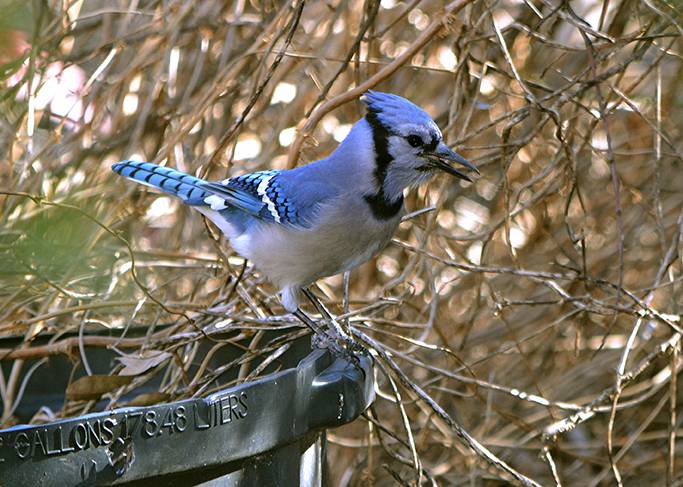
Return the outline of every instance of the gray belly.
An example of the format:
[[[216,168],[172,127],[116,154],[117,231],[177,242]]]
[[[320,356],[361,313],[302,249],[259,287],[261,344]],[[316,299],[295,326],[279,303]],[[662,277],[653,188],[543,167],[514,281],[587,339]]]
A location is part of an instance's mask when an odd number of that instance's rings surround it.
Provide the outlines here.
[[[373,257],[390,241],[400,221],[402,212],[390,220],[379,221],[367,214],[362,214],[366,207],[352,208],[342,214],[334,208],[328,208],[328,217],[319,219],[328,223],[318,224],[309,229],[293,228],[271,223],[260,224],[251,228],[249,232],[231,240],[233,246],[238,253],[251,260],[260,272],[280,287],[290,286],[303,287],[320,278],[337,274],[352,269]]]

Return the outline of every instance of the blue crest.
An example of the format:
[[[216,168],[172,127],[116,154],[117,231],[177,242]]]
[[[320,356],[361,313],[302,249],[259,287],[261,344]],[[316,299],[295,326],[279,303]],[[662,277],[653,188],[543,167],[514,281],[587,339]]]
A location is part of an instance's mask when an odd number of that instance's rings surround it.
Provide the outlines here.
[[[374,114],[383,126],[388,127],[397,127],[404,124],[412,124],[429,126],[434,124],[430,116],[422,109],[408,100],[398,95],[368,90],[361,98],[370,113]]]

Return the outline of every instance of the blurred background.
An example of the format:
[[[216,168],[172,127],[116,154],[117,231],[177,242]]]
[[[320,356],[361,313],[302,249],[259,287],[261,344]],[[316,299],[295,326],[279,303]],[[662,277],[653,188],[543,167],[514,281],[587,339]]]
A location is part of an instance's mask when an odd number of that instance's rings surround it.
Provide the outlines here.
[[[230,249],[215,227],[175,200],[123,180],[110,171],[111,164],[124,158],[154,161],[212,179],[313,161],[328,154],[365,112],[357,100],[320,112],[322,104],[370,80],[375,89],[405,96],[433,115],[449,144],[479,167],[482,174],[473,184],[441,178],[407,198],[409,216],[386,251],[350,275],[350,325],[373,338],[397,368],[476,439],[514,469],[544,485],[682,485],[679,405],[681,270],[683,206],[681,159],[683,16],[674,0],[461,0],[449,4],[428,0],[312,0],[0,1],[0,339],[2,426],[51,420],[124,404],[145,404],[207,394],[220,386],[250,379],[263,371],[251,361],[269,359],[276,369],[284,347],[303,332],[281,307],[272,287]],[[465,446],[454,431],[384,363],[377,368],[378,399],[363,419],[328,434],[331,485],[472,485],[493,485],[511,478]],[[322,280],[316,292],[336,315],[345,314],[342,277]],[[67,398],[51,403],[25,391],[40,390],[40,380],[59,384]],[[237,358],[228,366],[208,360],[226,349]],[[98,375],[98,389],[78,378]],[[113,356],[98,361],[102,348]]]

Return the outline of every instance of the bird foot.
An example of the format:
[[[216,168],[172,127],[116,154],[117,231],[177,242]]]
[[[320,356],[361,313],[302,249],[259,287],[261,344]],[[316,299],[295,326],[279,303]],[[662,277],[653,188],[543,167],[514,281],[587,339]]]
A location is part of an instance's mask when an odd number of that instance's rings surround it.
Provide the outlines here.
[[[307,326],[313,331],[312,344],[314,348],[328,349],[332,354],[349,362],[362,373],[364,373],[359,360],[355,353],[360,353],[367,354],[367,351],[359,344],[354,341],[339,325],[332,317],[328,315],[327,319],[322,319],[325,326],[321,326],[300,310],[297,310],[294,314]],[[330,324],[331,320],[335,324]]]
[[[316,333],[312,333],[311,344],[312,348],[323,349],[333,348],[333,343],[330,337]]]

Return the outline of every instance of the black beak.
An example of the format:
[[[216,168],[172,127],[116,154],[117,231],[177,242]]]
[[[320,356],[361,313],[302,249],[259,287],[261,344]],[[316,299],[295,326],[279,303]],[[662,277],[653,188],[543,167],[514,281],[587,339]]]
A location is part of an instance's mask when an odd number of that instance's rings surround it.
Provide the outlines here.
[[[451,163],[456,163],[467,168],[467,170],[480,174],[479,170],[471,163],[455,152],[442,142],[441,142],[433,152],[427,152],[423,154],[429,161],[427,167],[441,170],[453,176],[472,182],[472,179],[467,175],[454,167]]]

